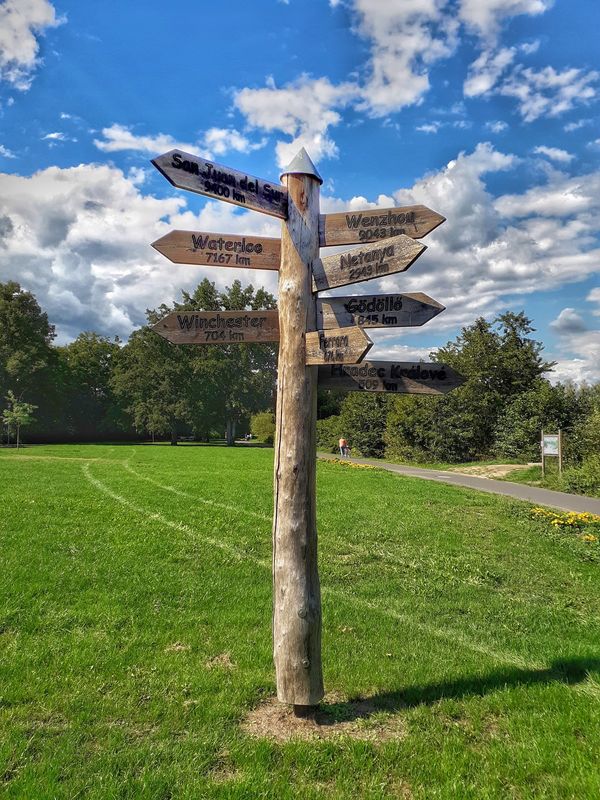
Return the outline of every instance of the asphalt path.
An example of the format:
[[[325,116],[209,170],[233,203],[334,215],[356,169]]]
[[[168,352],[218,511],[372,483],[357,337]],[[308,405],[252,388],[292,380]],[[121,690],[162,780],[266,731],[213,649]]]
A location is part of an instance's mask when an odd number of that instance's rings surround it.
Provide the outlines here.
[[[536,505],[559,509],[564,511],[587,512],[600,515],[600,499],[560,492],[511,482],[479,477],[453,472],[400,465],[373,459],[349,458],[349,461],[360,464],[368,464],[397,474],[420,478],[506,496],[529,502]],[[338,458],[335,455],[320,453],[319,457],[325,459]]]

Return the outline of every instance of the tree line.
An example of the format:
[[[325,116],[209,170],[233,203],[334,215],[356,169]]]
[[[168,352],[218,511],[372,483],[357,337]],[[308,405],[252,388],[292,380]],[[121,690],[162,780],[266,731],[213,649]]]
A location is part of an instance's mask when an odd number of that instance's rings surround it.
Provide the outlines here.
[[[182,299],[147,311],[147,323],[134,331],[126,344],[88,330],[66,345],[56,346],[54,328],[32,294],[13,282],[0,284],[0,416],[14,429],[21,414],[29,441],[92,441],[166,436],[174,445],[182,435],[199,439],[224,438],[232,445],[236,435],[253,429],[264,441],[272,441],[277,359],[277,345],[254,344],[196,347],[170,344],[149,327],[169,312],[276,309],[276,299],[262,288],[244,287],[237,281],[222,291],[205,278],[192,293],[182,292]],[[480,318],[462,329],[458,337],[430,354],[431,360],[447,364],[467,379],[462,387],[442,397],[319,391],[318,445],[323,449],[334,450],[341,435],[350,441],[354,454],[422,462],[463,462],[486,458],[539,460],[540,430],[565,432],[566,462],[600,476],[600,385],[577,387],[571,384],[551,384],[547,377],[554,364],[543,358],[543,345],[532,337],[534,329],[524,313],[507,312],[490,321]]]
[[[29,408],[27,439],[38,442],[124,440],[139,437],[167,437],[175,445],[181,436],[204,440],[224,436],[231,445],[237,432],[249,430],[251,414],[270,408],[274,398],[277,346],[264,344],[194,347],[171,344],[151,330],[150,326],[171,311],[218,311],[242,309],[254,310],[276,308],[275,297],[261,288],[243,287],[238,280],[221,292],[206,279],[192,293],[182,292],[182,299],[147,311],[147,323],[134,331],[126,344],[90,331],[82,332],[71,344],[57,346],[55,329],[31,292],[23,290],[17,282],[0,283],[0,417],[4,419],[5,436],[16,429],[15,417],[26,404]]]

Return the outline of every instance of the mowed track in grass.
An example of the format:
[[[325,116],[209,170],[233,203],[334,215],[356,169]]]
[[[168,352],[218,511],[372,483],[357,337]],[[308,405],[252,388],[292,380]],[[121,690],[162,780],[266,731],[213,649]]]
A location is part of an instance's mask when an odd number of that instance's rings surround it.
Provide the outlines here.
[[[597,545],[547,531],[527,516],[527,506],[506,499],[375,471],[318,464],[318,507],[324,623],[323,648],[326,689],[344,697],[371,697],[382,712],[401,719],[403,736],[387,741],[349,739],[280,743],[251,739],[240,731],[240,719],[275,689],[271,655],[271,575],[272,451],[240,448],[105,445],[42,447],[0,452],[0,796],[16,798],[458,798],[596,798],[600,796],[600,570]]]

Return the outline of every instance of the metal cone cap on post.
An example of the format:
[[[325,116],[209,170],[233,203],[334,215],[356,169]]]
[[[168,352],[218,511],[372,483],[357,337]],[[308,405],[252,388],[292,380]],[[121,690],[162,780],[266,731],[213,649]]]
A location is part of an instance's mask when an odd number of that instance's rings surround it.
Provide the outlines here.
[[[297,174],[310,175],[316,178],[320,184],[323,184],[323,180],[311,159],[305,148],[302,147],[287,167],[280,173],[280,180],[284,175]]]

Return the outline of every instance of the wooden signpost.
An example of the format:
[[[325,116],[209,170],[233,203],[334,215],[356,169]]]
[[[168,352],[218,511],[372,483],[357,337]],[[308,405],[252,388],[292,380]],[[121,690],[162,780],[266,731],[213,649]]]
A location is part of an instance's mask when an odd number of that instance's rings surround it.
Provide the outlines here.
[[[180,189],[184,189],[285,219],[287,218],[287,190],[281,186],[196,156],[177,150],[172,150],[152,160],[153,164],[171,184]]]
[[[422,238],[446,221],[443,216],[422,205],[413,206],[353,212],[349,212],[321,215],[319,228],[320,246],[328,246],[374,242],[404,234],[412,238]]]
[[[331,330],[320,330],[306,334],[306,365],[335,364],[355,364],[360,362],[374,344],[359,326],[352,327],[338,328]]]
[[[176,312],[169,313],[152,327],[154,331],[174,344],[218,344],[268,342],[279,342],[279,322],[277,310],[258,311]]]
[[[385,276],[407,270],[422,253],[426,250],[426,246],[404,235],[396,237],[316,260],[312,266],[314,291],[322,291]]]
[[[278,270],[280,265],[281,251],[280,239],[263,237],[241,236],[236,234],[212,233],[174,230],[151,244],[154,248],[174,263],[258,269]]]
[[[445,364],[413,362],[365,361],[356,366],[332,365],[319,367],[319,387],[349,391],[383,392],[417,394],[444,394],[462,385],[464,379]]]
[[[293,705],[295,714],[305,716],[324,695],[321,659],[321,606],[317,556],[316,502],[316,386],[340,390],[424,394],[444,394],[460,385],[463,379],[444,364],[362,361],[373,344],[362,327],[397,327],[421,325],[444,310],[444,306],[423,293],[317,299],[316,292],[401,272],[407,269],[427,248],[417,241],[442,223],[445,218],[424,206],[324,215],[318,213],[321,177],[303,148],[282,175],[282,187],[175,149],[152,162],[173,185],[282,218],[281,239],[173,230],[152,245],[175,263],[279,270],[278,311],[171,312],[152,329],[175,344],[221,344],[279,341],[274,476],[273,561],[273,648],[278,700]],[[319,245],[362,244],[344,253],[319,258]]]
[[[401,294],[353,296],[318,299],[317,304],[317,325],[323,329],[332,329],[354,325],[373,328],[404,327],[421,326],[445,310],[444,306],[425,294],[421,293]]]

